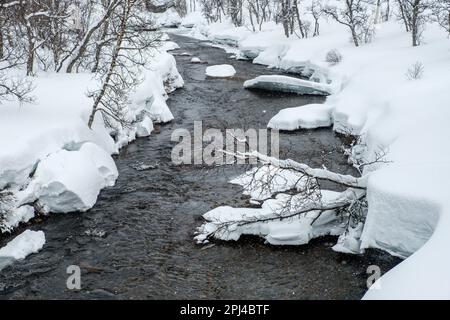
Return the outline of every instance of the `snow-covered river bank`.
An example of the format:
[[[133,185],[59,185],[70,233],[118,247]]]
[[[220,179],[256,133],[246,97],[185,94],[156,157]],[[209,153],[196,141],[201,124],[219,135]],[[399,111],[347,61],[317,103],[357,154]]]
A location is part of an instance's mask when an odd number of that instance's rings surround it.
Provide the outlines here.
[[[242,61],[231,61],[237,72],[235,79],[206,79],[204,65],[190,63],[191,56],[177,56],[178,67],[186,83],[184,88],[173,93],[168,102],[175,119],[172,123],[162,126],[159,134],[138,140],[123,149],[115,160],[120,174],[115,187],[102,191],[95,207],[86,213],[53,215],[37,226],[45,232],[47,243],[41,252],[3,270],[0,274],[0,296],[4,298],[228,298],[360,298],[366,290],[367,266],[374,264],[379,265],[385,273],[400,260],[370,249],[365,256],[347,256],[333,252],[327,238],[303,247],[273,247],[264,245],[259,240],[251,239],[237,243],[219,243],[214,247],[203,249],[192,241],[194,229],[201,224],[200,215],[220,205],[229,204],[244,205],[245,201],[241,198],[241,188],[228,184],[229,180],[249,168],[241,166],[211,169],[199,166],[173,166],[170,158],[172,147],[170,140],[172,131],[177,128],[192,128],[194,120],[204,120],[204,126],[237,128],[246,127],[265,128],[270,119],[282,108],[322,102],[321,98],[265,94],[246,91],[241,87],[244,81],[262,74],[272,73],[265,68]],[[340,141],[329,128],[281,135],[281,157],[288,156],[314,166],[325,165],[332,170],[347,173],[353,172],[340,149]],[[181,48],[178,53],[188,52],[211,64],[231,63],[224,51],[204,45],[196,40],[172,36]],[[82,272],[82,290],[77,292],[66,289],[66,268],[70,265],[80,265]],[[134,168],[141,163],[152,165],[157,164],[155,169],[139,171]]]

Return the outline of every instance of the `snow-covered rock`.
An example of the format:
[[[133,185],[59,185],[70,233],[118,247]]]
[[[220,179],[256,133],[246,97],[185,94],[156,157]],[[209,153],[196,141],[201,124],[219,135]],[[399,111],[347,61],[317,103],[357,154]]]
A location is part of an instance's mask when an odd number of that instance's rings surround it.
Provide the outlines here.
[[[12,211],[5,215],[4,219],[3,224],[4,225],[0,226],[0,231],[10,231],[17,227],[22,223],[26,223],[32,219],[35,215],[34,209],[32,206],[28,205],[24,205],[17,208],[12,209]]]
[[[145,137],[150,135],[154,128],[152,120],[147,116],[145,116],[143,120],[137,125],[137,129],[136,136],[139,137]]]
[[[337,244],[332,247],[333,251],[349,254],[360,254],[365,252],[361,247],[361,236],[364,224],[360,223],[354,227],[349,227],[348,230],[339,237]]]
[[[251,80],[246,81],[244,84],[244,88],[249,89],[259,89],[273,91],[292,93],[296,93],[302,95],[321,95],[326,96],[332,94],[332,89],[329,85],[300,79],[286,76],[278,75],[263,75]]]
[[[328,127],[332,125],[332,112],[333,108],[331,106],[323,104],[312,104],[298,107],[283,109],[269,121],[268,128],[290,131],[300,129],[312,129],[322,127]]]
[[[0,260],[3,259],[11,258],[15,260],[21,260],[26,258],[30,254],[39,252],[43,247],[46,241],[45,239],[45,235],[43,231],[36,231],[26,230],[12,240],[4,247],[0,249]]]
[[[225,65],[216,65],[207,67],[205,72],[208,77],[225,78],[229,77],[233,77],[236,73],[236,71],[234,67],[233,66],[224,64]]]
[[[201,60],[201,59],[197,57],[193,57],[190,62],[196,64],[201,64],[205,63],[205,62]]]
[[[27,188],[19,194],[22,203],[30,203],[37,200],[39,204],[45,212],[63,212],[86,211],[93,207],[102,188],[112,185],[117,177],[117,170],[115,165],[110,156],[104,151],[93,144],[88,144],[77,151],[72,151],[62,150],[56,153],[50,155],[39,163],[32,179]]]
[[[104,150],[100,148],[95,143],[87,142],[82,144],[79,150],[79,152],[92,161],[97,169],[99,174],[101,175],[104,181],[104,186],[107,187],[114,186],[116,180],[118,176],[118,171],[114,161]]]

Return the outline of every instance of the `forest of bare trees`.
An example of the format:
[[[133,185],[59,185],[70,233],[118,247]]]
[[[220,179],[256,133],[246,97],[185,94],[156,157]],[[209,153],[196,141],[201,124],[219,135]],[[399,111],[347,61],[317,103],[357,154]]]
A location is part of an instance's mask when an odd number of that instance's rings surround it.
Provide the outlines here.
[[[309,1],[295,0],[200,0],[205,18],[211,23],[221,21],[225,18],[229,18],[236,26],[250,25],[253,31],[261,30],[263,22],[273,21],[282,25],[286,37],[296,36],[302,38],[320,35],[319,17],[328,17],[348,27],[352,42],[357,46],[370,42],[375,34],[374,24],[392,19],[396,19],[405,25],[406,31],[410,32],[413,46],[420,45],[421,37],[426,21],[436,21],[450,33],[450,5],[448,0],[439,1],[435,0],[338,0],[334,1],[320,0]],[[304,19],[305,15],[313,18]]]
[[[99,81],[99,89],[89,93],[93,100],[92,113],[89,122],[90,127],[96,112],[101,113],[107,125],[114,126],[126,124],[129,120],[123,111],[128,95],[139,82],[140,69],[149,63],[150,56],[149,49],[158,45],[160,35],[155,29],[148,13],[148,2],[141,0],[23,0],[9,1],[2,0],[0,4],[0,100],[17,99],[22,102],[32,101],[32,80],[42,71],[65,73],[92,72]]]
[[[158,44],[158,34],[147,12],[163,12],[172,6],[182,17],[190,11],[201,10],[208,23],[219,22],[228,19],[236,26],[245,26],[256,32],[260,31],[265,22],[273,22],[283,26],[284,36],[303,38],[320,36],[320,19],[331,19],[348,27],[350,40],[357,46],[370,42],[375,35],[374,25],[379,21],[397,19],[411,35],[412,46],[420,45],[426,22],[431,21],[436,22],[450,34],[450,0],[338,0],[334,1],[318,0],[173,0],[164,2],[145,0],[3,0],[0,3],[0,100],[17,99],[22,102],[32,102],[32,78],[42,71],[63,72],[67,73],[90,72],[96,74],[101,83],[99,89],[89,94],[93,100],[93,109],[89,125],[97,112],[101,112],[108,125],[126,124],[130,120],[122,112],[127,94],[139,81],[139,69],[147,63],[149,49]]]

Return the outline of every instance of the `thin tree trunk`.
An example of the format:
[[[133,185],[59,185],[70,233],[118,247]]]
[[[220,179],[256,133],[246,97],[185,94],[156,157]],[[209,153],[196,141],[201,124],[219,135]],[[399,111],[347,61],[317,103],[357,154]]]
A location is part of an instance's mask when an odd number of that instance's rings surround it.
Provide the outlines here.
[[[88,125],[89,128],[92,129],[92,125],[95,118],[95,115],[98,110],[98,108],[103,97],[109,84],[117,64],[117,59],[119,55],[125,32],[127,24],[127,20],[131,9],[132,4],[130,4],[130,0],[127,0],[124,5],[121,23],[118,36],[115,47],[113,53],[112,58],[108,72],[106,77],[104,81],[100,92],[95,101],[89,118]]]
[[[67,73],[71,73],[75,65],[81,58],[85,53],[87,49],[89,43],[94,33],[108,20],[112,13],[120,2],[119,0],[115,0],[108,8],[105,14],[101,20],[93,27],[89,30],[81,44],[77,53],[75,57],[70,61],[66,70]]]
[[[385,16],[385,21],[389,21],[390,17],[390,0],[385,1],[387,2],[387,6]]]
[[[301,20],[298,4],[298,0],[294,0],[293,4],[299,27],[300,33],[303,39],[304,37],[305,39],[306,35],[304,29],[303,24]]]
[[[407,18],[406,19],[405,9],[401,0],[398,0],[401,16],[405,26],[406,32],[409,32],[410,30],[409,26],[409,22]]]
[[[415,47],[419,45],[419,10],[420,0],[414,0],[412,14],[412,19],[411,23],[412,27],[412,45]]]
[[[32,76],[33,74],[34,60],[35,48],[34,44],[35,45],[32,32],[31,27],[27,25],[26,30],[27,28],[27,38],[28,42],[27,57],[27,61],[26,65],[27,69],[26,72],[27,76]]]
[[[93,73],[97,72],[99,66],[101,53],[102,50],[105,45],[105,42],[101,42],[96,45],[95,58],[95,62],[94,66],[92,70]],[[104,26],[102,34],[100,41],[103,41],[107,35],[107,34],[109,26],[108,20],[104,25]]]
[[[253,20],[252,10],[249,6],[249,16],[253,31],[254,32],[256,32],[255,26]]]
[[[315,18],[315,25],[314,30],[313,37],[319,36],[320,34],[320,28],[319,19],[315,17],[314,20]]]
[[[351,29],[351,30],[353,41],[356,47],[359,47],[359,42],[357,34],[354,27],[349,28]]]
[[[3,58],[4,54],[4,48],[3,31],[1,27],[0,28],[0,59]]]
[[[285,34],[285,35],[288,39],[290,35],[289,21],[288,16],[287,0],[282,0],[282,22]]]

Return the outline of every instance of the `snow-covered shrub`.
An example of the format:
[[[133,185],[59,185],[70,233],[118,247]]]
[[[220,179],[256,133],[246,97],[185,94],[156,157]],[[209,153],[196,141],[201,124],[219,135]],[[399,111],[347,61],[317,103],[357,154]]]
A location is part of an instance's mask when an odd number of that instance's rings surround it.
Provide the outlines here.
[[[326,55],[326,62],[332,65],[336,65],[341,62],[343,58],[340,52],[336,49],[331,49]]]
[[[424,66],[422,62],[418,61],[411,65],[410,68],[407,70],[406,75],[407,79],[410,80],[418,80],[422,78],[424,73]]]

